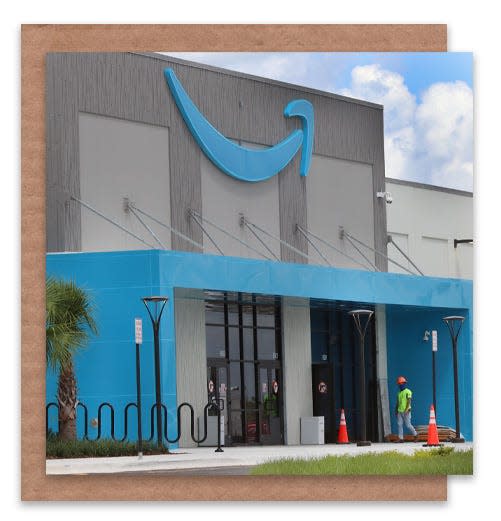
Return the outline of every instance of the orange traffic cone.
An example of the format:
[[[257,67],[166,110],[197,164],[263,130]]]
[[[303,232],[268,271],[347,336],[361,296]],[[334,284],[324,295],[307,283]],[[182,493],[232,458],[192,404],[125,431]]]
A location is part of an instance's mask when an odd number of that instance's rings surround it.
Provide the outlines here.
[[[339,427],[337,444],[348,444],[349,442],[346,424],[344,409],[341,409],[340,425]]]
[[[422,446],[441,446],[439,440],[437,427],[436,422],[434,406],[431,404],[430,411],[430,417],[428,430],[427,443]]]

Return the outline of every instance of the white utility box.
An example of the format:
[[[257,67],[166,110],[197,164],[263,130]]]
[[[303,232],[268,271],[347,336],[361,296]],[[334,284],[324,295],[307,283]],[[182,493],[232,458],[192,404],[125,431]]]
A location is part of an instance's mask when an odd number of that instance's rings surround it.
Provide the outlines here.
[[[203,442],[199,443],[199,446],[217,447],[217,416],[208,416],[207,421],[207,439]],[[204,434],[204,421],[203,417],[198,418],[198,439],[202,438]],[[221,446],[225,445],[224,444],[224,417],[225,416],[221,415],[220,432]]]
[[[317,416],[315,417],[300,417],[300,434],[301,444],[310,445],[320,445],[325,443],[324,428],[324,416]]]

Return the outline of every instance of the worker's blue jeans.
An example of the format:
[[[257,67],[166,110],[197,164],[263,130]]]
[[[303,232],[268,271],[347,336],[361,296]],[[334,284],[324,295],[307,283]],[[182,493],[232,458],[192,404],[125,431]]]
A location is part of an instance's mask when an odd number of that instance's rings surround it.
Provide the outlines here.
[[[398,413],[397,416],[398,431],[398,435],[400,439],[403,439],[403,424],[405,423],[406,428],[412,433],[415,437],[417,433],[411,423],[411,413],[410,411],[406,413]]]

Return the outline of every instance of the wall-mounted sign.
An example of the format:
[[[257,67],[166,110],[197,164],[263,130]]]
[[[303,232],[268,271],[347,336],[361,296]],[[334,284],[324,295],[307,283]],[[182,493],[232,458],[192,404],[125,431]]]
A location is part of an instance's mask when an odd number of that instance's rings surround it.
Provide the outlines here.
[[[166,80],[176,104],[187,126],[200,147],[207,157],[223,172],[239,180],[251,182],[263,181],[276,175],[290,162],[302,146],[302,151],[300,167],[300,176],[306,176],[309,170],[313,148],[314,126],[314,112],[312,104],[308,101],[303,99],[292,100],[284,109],[285,118],[297,117],[301,119],[302,128],[294,130],[291,134],[276,145],[263,149],[252,149],[238,145],[223,135],[203,116],[184,89],[171,68],[166,68],[164,72]]]
[[[323,381],[320,381],[318,385],[318,390],[320,394],[326,394],[328,390],[327,384]]]
[[[438,334],[436,330],[433,330],[432,333],[432,350],[434,351],[438,351]]]
[[[136,317],[135,322],[135,343],[138,344],[142,344],[142,319]]]

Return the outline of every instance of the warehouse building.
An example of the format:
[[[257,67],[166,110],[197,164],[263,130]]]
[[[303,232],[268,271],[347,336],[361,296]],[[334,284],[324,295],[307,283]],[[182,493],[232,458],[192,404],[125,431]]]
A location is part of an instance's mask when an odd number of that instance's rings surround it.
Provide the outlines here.
[[[47,214],[47,274],[73,279],[94,296],[99,333],[76,359],[79,398],[93,412],[104,401],[116,407],[118,436],[123,434],[119,411],[135,399],[134,318],[143,318],[142,370],[143,424],[148,427],[155,394],[153,341],[148,315],[140,298],[152,295],[169,297],[160,326],[161,398],[166,407],[169,439],[177,437],[176,406],[190,402],[199,418],[208,399],[215,398],[222,408],[225,444],[301,444],[301,419],[324,416],[326,442],[335,442],[340,410],[345,410],[350,438],[361,438],[361,394],[364,388],[366,437],[377,442],[393,430],[394,380],[405,373],[414,392],[413,423],[427,425],[431,395],[431,346],[422,339],[425,330],[436,330],[438,337],[438,423],[454,426],[454,397],[450,337],[442,318],[451,314],[465,317],[458,344],[461,430],[465,439],[472,439],[472,282],[461,275],[420,273],[403,229],[387,227],[388,191],[384,168],[383,107],[368,102],[154,54],[122,53],[54,53],[46,58]],[[363,308],[374,312],[365,335],[364,371],[358,353],[358,337],[350,311]],[[188,419],[184,417],[179,447],[193,446]],[[47,374],[47,402],[55,398],[56,374]],[[392,257],[388,241],[388,231],[400,249]]]

